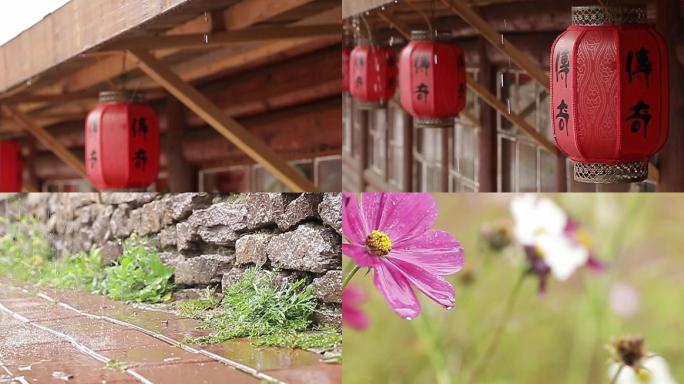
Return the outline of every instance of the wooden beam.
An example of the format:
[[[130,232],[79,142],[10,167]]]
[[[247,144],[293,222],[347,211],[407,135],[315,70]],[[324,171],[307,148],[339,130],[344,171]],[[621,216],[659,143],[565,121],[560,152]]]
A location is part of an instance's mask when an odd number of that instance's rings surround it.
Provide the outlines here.
[[[549,75],[536,63],[504,38],[495,30],[476,12],[464,1],[440,0],[451,10],[478,31],[486,39],[494,46],[501,50],[510,57],[512,61],[548,90],[550,89],[550,84]]]
[[[128,49],[140,49],[153,50],[173,48],[177,49],[184,48],[212,48],[239,43],[285,40],[301,38],[335,36],[339,36],[341,32],[341,24],[325,24],[323,25],[315,25],[280,27],[270,27],[224,32],[217,32],[206,34],[168,35],[154,36],[143,36],[124,39],[108,45],[101,50],[106,51],[116,51]]]
[[[394,0],[342,0],[342,17],[347,18],[381,6],[392,2]]]
[[[225,11],[223,17],[223,23],[227,30],[235,30],[244,28],[293,10],[314,1],[315,0],[242,0]]]
[[[32,120],[22,112],[11,106],[3,106],[3,110],[15,119],[28,131],[45,145],[63,161],[77,172],[77,174],[84,179],[88,180],[84,163],[79,159],[43,128]]]
[[[116,1],[106,0],[71,0],[59,9],[45,17],[41,21],[0,47],[0,65],[3,69],[0,79],[0,92],[4,92],[16,85],[29,81],[45,71],[69,60],[111,39],[151,21],[169,12],[199,2],[195,0],[120,0]]]
[[[503,117],[519,127],[540,145],[556,156],[561,154],[554,144],[538,131],[523,118],[513,112],[509,113],[507,106],[503,104],[500,100],[483,86],[475,81],[469,76],[467,76],[467,85],[472,90],[489,105],[501,113]]]
[[[316,187],[300,172],[288,164],[280,158],[258,138],[253,135],[237,122],[223,113],[221,109],[174,73],[148,52],[140,50],[132,50],[131,52],[140,62],[141,69],[189,108],[201,117],[210,125],[239,148],[287,186],[294,191],[315,191]]]
[[[244,0],[223,11],[224,24],[227,30],[235,30],[242,29],[278,16],[315,0],[280,0],[276,2],[269,0]],[[136,67],[131,60],[123,60],[121,53],[100,59],[95,63],[79,70],[53,86],[55,92],[69,91],[73,92],[83,90],[95,86],[112,78],[134,70]],[[211,27],[203,15],[169,30],[165,35],[180,35],[194,33],[206,33],[211,32]],[[168,57],[178,52],[178,50],[166,50],[155,53],[161,58]]]

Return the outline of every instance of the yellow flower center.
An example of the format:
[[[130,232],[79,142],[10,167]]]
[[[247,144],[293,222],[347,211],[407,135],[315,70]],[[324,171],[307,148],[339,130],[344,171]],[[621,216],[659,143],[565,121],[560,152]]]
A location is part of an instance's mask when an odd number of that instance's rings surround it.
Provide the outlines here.
[[[642,382],[647,383],[651,382],[651,375],[649,371],[647,369],[643,368],[639,368],[638,370],[637,368],[637,375],[638,379]]]
[[[584,246],[587,248],[593,248],[593,241],[591,237],[588,232],[583,229],[579,229],[576,234],[576,239],[579,244]]]
[[[380,231],[374,230],[367,236],[366,242],[366,246],[368,251],[372,254],[376,256],[384,256],[388,254],[392,249],[392,241],[386,233]]]

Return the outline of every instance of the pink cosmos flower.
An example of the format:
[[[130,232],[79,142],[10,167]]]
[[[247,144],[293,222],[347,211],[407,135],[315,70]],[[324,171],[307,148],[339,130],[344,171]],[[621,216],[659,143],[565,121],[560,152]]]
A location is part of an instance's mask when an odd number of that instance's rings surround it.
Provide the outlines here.
[[[402,318],[412,319],[420,315],[421,307],[413,291],[414,287],[438,303],[447,308],[453,307],[455,302],[455,294],[453,286],[441,277],[455,273],[462,269],[464,263],[463,248],[449,233],[431,229],[439,212],[434,199],[430,194],[420,193],[363,193],[361,197],[362,203],[360,208],[354,193],[343,193],[343,232],[350,243],[343,245],[343,253],[352,258],[359,267],[367,267],[373,270],[374,284],[393,310]]]
[[[359,330],[365,330],[369,324],[369,320],[363,311],[359,308],[361,304],[366,298],[364,292],[356,287],[352,286],[348,286],[343,290],[342,297],[342,319],[344,324],[352,328]]]

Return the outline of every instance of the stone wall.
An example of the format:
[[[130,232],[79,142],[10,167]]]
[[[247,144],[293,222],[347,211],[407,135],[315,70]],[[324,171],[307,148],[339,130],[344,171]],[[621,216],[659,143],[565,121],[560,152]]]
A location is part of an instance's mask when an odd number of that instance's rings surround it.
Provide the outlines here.
[[[238,279],[248,267],[256,265],[264,269],[278,270],[280,277],[290,280],[304,278],[313,283],[316,296],[320,303],[316,315],[317,322],[325,324],[341,324],[341,201],[339,193],[301,194],[264,193],[216,195],[200,193],[166,194],[144,193],[54,193],[50,194],[28,194],[22,200],[22,209],[44,220],[58,254],[69,254],[88,250],[93,246],[101,247],[104,259],[112,264],[121,253],[120,241],[135,233],[156,240],[162,261],[175,269],[175,283],[181,290],[180,295],[208,286],[221,286],[224,290]]]

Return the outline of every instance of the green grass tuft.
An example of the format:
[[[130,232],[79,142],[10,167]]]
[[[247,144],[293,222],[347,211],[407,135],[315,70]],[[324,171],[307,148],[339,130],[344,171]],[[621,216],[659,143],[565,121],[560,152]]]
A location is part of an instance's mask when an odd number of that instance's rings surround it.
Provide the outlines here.
[[[312,330],[312,318],[316,305],[312,287],[301,280],[291,284],[276,284],[276,273],[255,268],[249,268],[238,282],[229,288],[218,307],[215,299],[202,298],[179,304],[182,313],[190,317],[202,320],[205,327],[214,331],[212,335],[190,340],[191,342],[203,344],[213,344],[236,338],[251,338],[255,344],[296,348],[330,348],[341,343],[341,335],[339,331],[331,329],[319,330]]]
[[[118,264],[106,269],[106,279],[104,283],[104,293],[111,298],[117,300],[155,303],[168,301],[171,299],[172,287],[171,279],[173,275],[173,270],[162,263],[155,248],[136,236],[132,236],[124,242],[124,253],[119,259]]]

